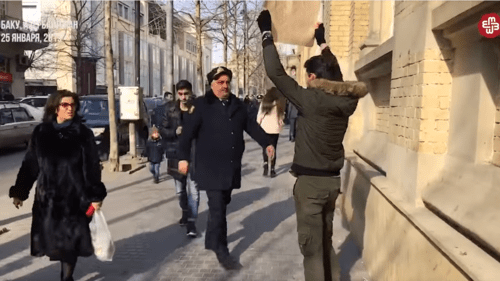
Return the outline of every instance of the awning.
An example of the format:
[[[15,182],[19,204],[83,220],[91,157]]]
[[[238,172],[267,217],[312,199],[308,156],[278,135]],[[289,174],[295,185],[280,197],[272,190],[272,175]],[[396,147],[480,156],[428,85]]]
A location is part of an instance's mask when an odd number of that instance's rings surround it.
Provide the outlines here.
[[[57,85],[57,81],[54,79],[32,79],[28,80],[25,80],[25,86],[49,86],[56,87]]]

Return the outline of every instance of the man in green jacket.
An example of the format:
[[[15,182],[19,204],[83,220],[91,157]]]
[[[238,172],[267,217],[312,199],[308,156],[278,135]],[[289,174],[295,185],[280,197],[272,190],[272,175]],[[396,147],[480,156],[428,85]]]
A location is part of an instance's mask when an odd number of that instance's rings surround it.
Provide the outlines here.
[[[367,94],[366,84],[358,82],[343,82],[342,74],[337,60],[328,47],[324,38],[324,28],[322,24],[315,30],[315,38],[322,51],[321,55],[312,57],[304,64],[307,74],[307,89],[302,88],[294,79],[287,75],[281,63],[271,35],[271,16],[268,10],[263,10],[257,20],[263,36],[263,54],[267,75],[284,96],[298,109],[297,132],[295,143],[295,152],[291,172],[297,179],[293,189],[296,209],[298,240],[301,252],[304,257],[303,263],[306,281],[340,280],[340,266],[332,245],[332,227],[335,202],[340,192],[340,171],[344,163],[344,150],[342,142],[348,125],[349,116],[355,111],[359,99]]]

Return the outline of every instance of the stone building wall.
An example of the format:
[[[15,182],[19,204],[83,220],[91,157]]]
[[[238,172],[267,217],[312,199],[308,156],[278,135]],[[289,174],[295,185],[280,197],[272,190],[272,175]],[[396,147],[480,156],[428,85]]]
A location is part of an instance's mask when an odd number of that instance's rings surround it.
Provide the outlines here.
[[[411,53],[394,59],[391,86],[390,138],[391,142],[414,151],[425,153],[445,154],[448,139],[449,121],[449,110],[451,94],[451,75],[446,62],[451,60],[450,56],[444,57],[440,50],[431,49],[423,52]]]

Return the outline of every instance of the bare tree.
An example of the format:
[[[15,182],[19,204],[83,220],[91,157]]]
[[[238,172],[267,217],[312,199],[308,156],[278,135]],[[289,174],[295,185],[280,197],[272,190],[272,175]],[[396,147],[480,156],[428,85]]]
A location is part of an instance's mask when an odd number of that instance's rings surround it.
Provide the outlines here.
[[[108,96],[108,100],[110,131],[110,141],[109,164],[109,169],[112,171],[119,171],[119,160],[118,149],[117,136],[116,115],[114,91],[113,61],[113,55],[111,35],[112,34],[111,27],[111,1],[107,1],[105,4],[105,39],[106,73],[107,86]]]
[[[96,33],[104,18],[103,7],[103,1],[87,0],[72,0],[70,1],[55,1],[60,4],[52,8],[42,11],[42,23],[53,22],[51,23],[69,22],[76,23],[74,25],[58,28],[49,29],[49,34],[48,36],[50,43],[48,47],[32,52],[28,52],[29,62],[29,70],[38,71],[51,72],[54,74],[59,71],[61,73],[60,77],[70,74],[76,78],[76,91],[78,95],[82,94],[82,88],[81,73],[83,61],[89,59],[96,62],[103,58],[102,55],[103,45],[100,40],[96,40]]]
[[[203,65],[202,61],[203,55],[203,50],[202,41],[204,36],[208,36],[208,32],[210,31],[210,23],[216,18],[220,15],[220,8],[222,3],[207,1],[195,0],[193,4],[195,9],[195,15],[194,15],[188,11],[182,9],[177,12],[181,15],[185,15],[188,20],[188,23],[194,27],[197,45],[197,68],[197,74],[198,80],[197,82],[198,88],[203,90],[204,86],[203,79]],[[208,2],[208,6],[206,2]]]

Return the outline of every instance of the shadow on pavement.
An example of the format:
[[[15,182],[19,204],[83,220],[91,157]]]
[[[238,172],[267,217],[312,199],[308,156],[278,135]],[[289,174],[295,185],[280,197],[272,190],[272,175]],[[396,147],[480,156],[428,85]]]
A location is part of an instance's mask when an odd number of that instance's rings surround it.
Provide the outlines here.
[[[133,212],[129,213],[123,215],[108,221],[107,220],[108,225],[110,225],[121,221],[136,215],[147,211],[168,203],[178,199],[175,197],[170,197],[170,198],[162,200],[156,203],[152,204],[140,209]]]
[[[0,149],[0,156],[2,156],[12,154],[23,151],[27,150],[26,149],[26,145],[22,144],[22,145],[10,147]]]
[[[145,178],[132,182],[127,183],[127,184],[116,187],[115,187],[108,189],[107,190],[108,194],[113,192],[121,190],[135,185],[143,183],[147,181],[151,181],[153,180],[153,176],[151,174],[150,178],[149,176]],[[166,181],[171,178],[166,172],[162,173],[160,175],[161,182]]]
[[[115,242],[116,249],[113,262],[100,262],[94,256],[87,258],[79,258],[74,275],[75,280],[91,280],[122,281],[126,280],[143,281],[149,281],[154,279],[147,279],[148,272],[160,266],[176,249],[184,247],[194,241],[186,236],[185,229],[177,224],[172,224],[153,232],[143,233],[124,239]],[[263,198],[269,193],[269,186],[234,194],[228,208],[228,213],[235,212],[254,202]],[[50,265],[16,279],[18,281],[58,280],[60,272],[60,262],[55,262]],[[21,269],[31,264],[33,258],[30,256],[8,266],[9,271]],[[205,232],[208,210],[199,213],[197,225],[199,233]],[[149,206],[140,210],[123,215],[107,223],[111,224],[130,217],[137,213],[150,210],[154,206]],[[16,245],[23,245],[25,250],[29,243],[29,235],[26,235],[15,241]],[[177,198],[172,197],[154,204],[158,206],[167,203]],[[6,253],[2,250],[0,257],[6,257],[14,253]]]
[[[275,170],[277,175],[279,175],[283,173],[285,173],[289,171],[292,164],[292,162],[288,162],[290,163],[283,164],[281,165]]]
[[[9,242],[1,245],[0,258],[0,262],[4,263],[4,265],[0,267],[0,276],[11,272],[13,267],[18,268],[22,268],[30,263],[31,257],[27,252],[28,256],[25,256],[18,260],[11,263],[5,264],[5,259],[21,252],[28,249],[29,251],[30,238],[30,234],[26,234]]]
[[[354,265],[360,259],[361,255],[352,235],[353,234],[349,234],[345,239],[340,247],[340,251],[337,253],[341,269],[341,281],[351,281],[350,272]]]
[[[242,253],[246,251],[252,244],[258,240],[263,233],[267,232],[271,232],[283,221],[295,213],[294,201],[291,197],[287,200],[274,203],[266,207],[256,211],[242,221],[243,228],[235,233],[231,234],[228,238],[228,243],[243,238],[233,249],[231,253],[236,257],[240,257]]]
[[[30,213],[23,214],[18,216],[3,220],[0,221],[0,226],[4,225],[9,224],[16,221],[31,217],[32,215],[31,211]]]

